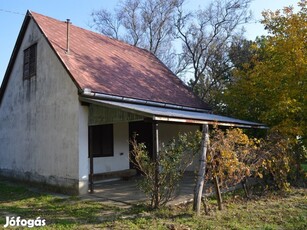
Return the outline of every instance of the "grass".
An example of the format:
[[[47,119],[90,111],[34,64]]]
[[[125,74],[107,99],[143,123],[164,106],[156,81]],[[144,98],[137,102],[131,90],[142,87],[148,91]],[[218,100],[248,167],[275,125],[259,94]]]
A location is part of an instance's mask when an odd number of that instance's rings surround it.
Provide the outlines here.
[[[288,194],[282,196],[274,193],[270,193],[265,196],[255,196],[250,200],[243,199],[241,195],[237,193],[231,193],[225,196],[224,210],[220,211],[216,210],[216,205],[214,200],[209,200],[210,212],[210,216],[204,215],[196,217],[192,211],[190,205],[170,208],[164,208],[160,210],[151,210],[142,204],[133,206],[129,208],[119,208],[111,205],[107,205],[98,201],[84,200],[77,197],[66,197],[54,195],[36,191],[25,185],[10,182],[0,178],[0,228],[4,225],[6,216],[19,216],[23,219],[34,219],[38,216],[46,220],[47,225],[38,229],[183,229],[276,229],[307,229],[307,189],[294,189]]]

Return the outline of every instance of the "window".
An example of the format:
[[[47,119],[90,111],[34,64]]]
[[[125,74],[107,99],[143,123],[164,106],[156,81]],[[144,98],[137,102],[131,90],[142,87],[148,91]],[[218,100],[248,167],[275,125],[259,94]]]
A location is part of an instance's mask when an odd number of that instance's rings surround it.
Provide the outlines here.
[[[112,123],[107,125],[103,125],[89,126],[89,150],[90,154],[93,154],[93,157],[105,157],[112,156],[114,155],[113,150],[113,127]]]
[[[24,79],[28,79],[36,75],[36,56],[37,44],[35,44],[24,50],[24,60],[23,77]]]

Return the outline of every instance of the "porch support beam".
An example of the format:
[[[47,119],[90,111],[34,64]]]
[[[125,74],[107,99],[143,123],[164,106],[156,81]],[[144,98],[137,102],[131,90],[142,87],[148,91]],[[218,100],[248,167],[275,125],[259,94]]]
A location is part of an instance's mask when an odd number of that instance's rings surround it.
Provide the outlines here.
[[[159,146],[159,125],[157,121],[152,121],[152,125],[153,137],[153,160],[156,160],[158,158]]]
[[[90,193],[94,193],[94,182],[93,178],[94,172],[93,155],[92,151],[90,149],[89,153],[90,157],[90,168],[89,181]]]
[[[201,214],[200,213],[200,207],[201,203],[205,177],[206,165],[206,161],[207,151],[209,143],[209,129],[208,124],[204,124],[202,127],[202,134],[201,149],[200,156],[198,173],[197,180],[195,187],[193,203],[193,210],[196,211],[197,215]]]
[[[158,158],[159,150],[159,125],[157,121],[152,121],[153,142],[153,161],[155,165],[155,176],[154,181],[156,190],[154,193],[154,197],[152,201],[155,204],[156,208],[159,204],[159,196],[160,192],[159,181],[159,162]]]

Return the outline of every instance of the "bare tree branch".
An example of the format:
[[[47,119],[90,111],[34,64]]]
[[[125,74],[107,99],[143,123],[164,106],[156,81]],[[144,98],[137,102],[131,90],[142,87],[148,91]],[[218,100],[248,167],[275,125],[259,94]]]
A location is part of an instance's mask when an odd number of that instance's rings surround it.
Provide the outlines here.
[[[172,44],[174,40],[175,29],[173,23],[173,19],[175,14],[176,8],[181,6],[185,0],[123,0],[113,14],[104,9],[92,12],[93,23],[93,27],[100,32],[111,37],[122,40],[135,46],[147,49],[161,59],[161,61],[168,65],[169,68],[173,69],[174,63],[173,57],[174,57]]]
[[[185,57],[181,57],[180,68],[180,74],[184,73],[184,68],[190,67],[193,71],[193,76],[189,83],[193,90],[206,101],[210,101],[211,99],[209,95],[212,88],[222,88],[223,80],[227,80],[222,77],[223,74],[230,70],[230,61],[228,57],[220,54],[227,52],[233,38],[240,27],[243,24],[250,18],[250,13],[247,11],[251,0],[217,0],[209,4],[207,8],[196,12],[192,17],[187,17],[180,8],[177,12],[176,27],[178,32],[178,36],[182,42],[182,49]],[[213,64],[217,66],[217,60],[219,60],[219,68],[213,69]],[[221,71],[221,66],[224,66],[224,71]],[[218,54],[219,58],[216,57]]]
[[[91,14],[91,15],[93,19],[93,24],[89,26],[91,27],[103,34],[104,34],[113,38],[119,39],[119,30],[121,22],[120,22],[119,18],[116,17],[110,12],[105,9],[100,9],[102,10],[93,11]]]
[[[93,22],[93,27],[105,35],[122,40],[136,46],[146,49],[155,55],[175,73],[181,76],[186,75],[191,72],[189,84],[194,91],[204,100],[208,102],[214,101],[213,97],[217,90],[223,89],[230,81],[227,79],[232,65],[227,53],[240,27],[250,19],[250,14],[248,10],[251,0],[217,0],[213,1],[205,8],[192,12],[185,12],[183,8],[185,0],[122,0],[113,14],[104,9],[92,12]],[[179,50],[175,52],[175,44]]]

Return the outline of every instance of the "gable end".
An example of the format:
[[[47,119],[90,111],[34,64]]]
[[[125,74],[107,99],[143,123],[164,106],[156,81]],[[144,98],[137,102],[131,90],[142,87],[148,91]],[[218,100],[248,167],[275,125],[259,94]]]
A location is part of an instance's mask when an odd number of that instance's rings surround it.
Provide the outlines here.
[[[45,37],[48,44],[56,55],[59,60],[69,76],[76,86],[79,92],[83,91],[82,90],[78,83],[75,81],[70,72],[57,53],[47,37],[39,25],[35,20],[30,11],[28,10],[22,25],[18,36],[7,68],[1,85],[0,92],[0,106],[1,106],[5,91],[15,62],[23,40],[29,24],[31,20],[32,19],[35,23],[44,37]],[[25,77],[24,75],[24,79],[28,79],[32,76],[30,76]],[[36,69],[35,67],[35,71],[36,73]],[[29,75],[31,75],[30,72]],[[33,45],[35,44],[34,42]],[[32,73],[34,76],[33,72]]]

